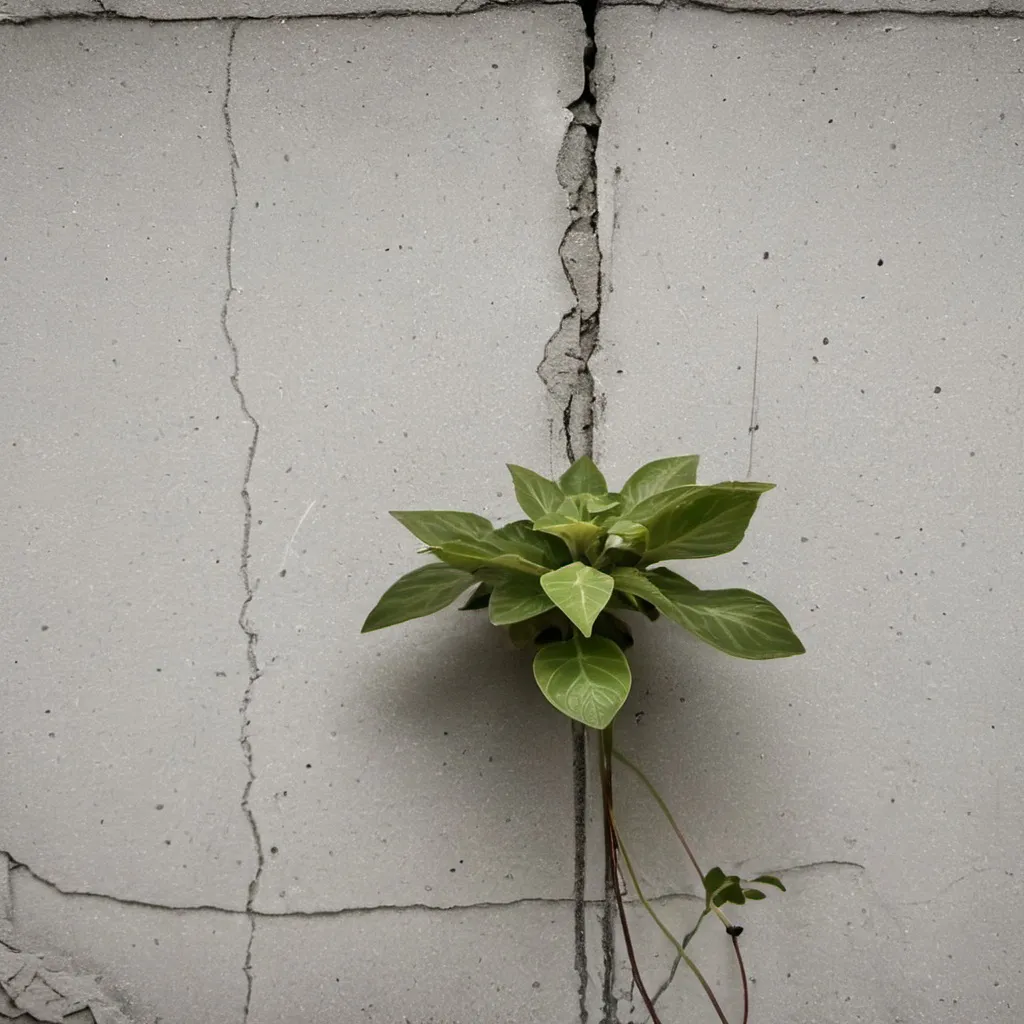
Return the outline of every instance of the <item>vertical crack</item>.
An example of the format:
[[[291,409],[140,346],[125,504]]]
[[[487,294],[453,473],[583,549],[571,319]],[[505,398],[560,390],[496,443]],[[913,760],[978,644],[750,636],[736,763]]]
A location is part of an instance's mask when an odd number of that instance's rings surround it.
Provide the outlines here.
[[[597,388],[588,364],[599,343],[601,272],[601,257],[598,238],[597,176],[596,152],[601,125],[593,85],[597,49],[595,27],[598,0],[579,0],[585,26],[585,43],[583,56],[584,86],[580,96],[567,107],[572,116],[557,158],[556,170],[559,183],[567,193],[570,221],[559,246],[560,260],[576,301],[572,309],[563,316],[558,329],[548,341],[537,371],[557,412],[551,425],[559,424],[566,457],[570,462],[583,455],[592,456]]]
[[[599,0],[579,0],[585,31],[583,58],[583,88],[580,96],[567,107],[572,116],[557,157],[556,175],[567,196],[569,222],[559,246],[559,256],[575,301],[548,342],[537,371],[546,388],[552,408],[552,439],[562,448],[569,463],[584,455],[593,457],[597,391],[589,362],[599,343],[601,287],[601,255],[598,236],[597,149],[601,124],[594,87],[597,46],[595,25]],[[574,817],[574,967],[578,978],[579,1024],[587,1024],[589,1013],[587,1002],[589,979],[586,939],[587,730],[574,722],[572,732],[573,809]],[[611,992],[614,962],[614,941],[607,863],[602,921],[602,947],[604,952],[603,1023],[613,1024],[616,1014]]]
[[[248,622],[248,610],[254,594],[249,568],[252,521],[252,504],[249,487],[260,430],[259,424],[251,412],[239,381],[240,367],[239,351],[230,331],[228,320],[230,300],[235,291],[233,282],[232,257],[235,224],[238,208],[238,157],[233,137],[230,106],[235,42],[239,26],[237,22],[231,26],[228,44],[225,91],[222,109],[229,156],[232,201],[229,213],[226,250],[226,286],[221,312],[222,331],[232,357],[231,385],[238,398],[241,411],[252,427],[252,437],[248,448],[241,491],[244,514],[240,562],[240,572],[245,594],[237,622],[246,637],[248,679],[239,708],[240,722],[240,744],[248,776],[242,793],[241,806],[251,831],[256,855],[256,868],[247,890],[246,908],[250,929],[243,967],[246,983],[243,1023],[248,1020],[253,990],[253,971],[252,952],[256,926],[255,903],[265,862],[262,841],[250,801],[255,778],[250,730],[250,707],[256,683],[260,677],[256,653],[258,635]]]

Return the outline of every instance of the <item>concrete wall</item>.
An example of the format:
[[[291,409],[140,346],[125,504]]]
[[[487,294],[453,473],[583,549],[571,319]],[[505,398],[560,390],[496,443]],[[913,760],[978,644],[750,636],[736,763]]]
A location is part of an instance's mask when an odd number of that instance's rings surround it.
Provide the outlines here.
[[[288,18],[364,8],[144,3],[54,10],[9,0],[0,34],[4,575],[0,621],[0,1019],[188,1024],[501,1024],[646,1021],[619,943],[610,944],[595,780],[570,729],[538,694],[524,657],[481,621],[454,612],[362,638],[357,628],[382,588],[417,558],[387,508],[465,507],[505,520],[516,514],[505,461],[555,473],[589,448],[615,481],[648,458],[699,451],[703,477],[774,480],[742,548],[692,571],[700,585],[748,585],[779,603],[809,648],[802,659],[738,663],[656,624],[638,631],[633,692],[618,731],[683,817],[707,866],[780,873],[790,890],[742,913],[756,1020],[801,1024],[1017,1022],[1024,996],[1020,958],[1022,791],[1020,660],[1024,212],[1024,26],[1015,18],[746,14],[698,7],[611,6],[597,13],[595,67],[576,5],[458,6],[459,16]],[[619,822],[667,919],[692,921],[695,883],[640,788],[621,778]],[[715,1019],[695,982],[680,969],[658,1003],[667,1021]],[[636,910],[636,937],[654,989],[672,976],[672,951]],[[699,951],[736,1021],[740,1005],[728,950],[711,934]]]

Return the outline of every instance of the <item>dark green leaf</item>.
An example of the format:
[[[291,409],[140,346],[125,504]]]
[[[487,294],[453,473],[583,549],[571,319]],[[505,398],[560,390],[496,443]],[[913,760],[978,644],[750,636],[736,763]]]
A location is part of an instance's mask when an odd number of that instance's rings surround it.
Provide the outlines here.
[[[761,875],[751,881],[776,887],[782,891],[786,891],[785,885],[776,877],[769,875]]]
[[[537,683],[547,699],[565,715],[592,728],[603,729],[609,725],[628,696],[631,680],[629,666],[625,656],[613,641],[599,635],[586,638],[575,635],[571,640],[541,647],[534,660],[534,672]]]
[[[513,478],[516,498],[521,508],[532,521],[553,513],[561,503],[564,497],[562,490],[557,484],[524,467],[509,464],[508,468]]]
[[[492,539],[502,551],[518,554],[535,563],[554,569],[572,561],[572,557],[565,543],[558,537],[534,530],[531,520],[517,520],[495,530]]]
[[[712,557],[732,551],[742,540],[761,493],[775,485],[742,482],[743,486],[727,483],[700,488],[684,500],[672,505],[647,521],[649,540],[642,562],[646,565],[667,559]]]
[[[450,604],[474,582],[473,577],[467,573],[444,564],[432,563],[416,569],[400,578],[383,595],[368,616],[360,631],[365,633],[436,612]]]
[[[677,573],[665,567],[656,567],[646,571],[646,576],[653,582],[670,598],[694,592],[700,590],[697,586]]]
[[[558,606],[586,637],[590,636],[594,621],[608,602],[614,587],[612,578],[596,569],[578,561],[555,571],[549,572],[540,578],[540,585],[549,598]]]
[[[536,617],[553,608],[554,604],[541,587],[541,577],[519,573],[509,573],[504,580],[495,584],[489,607],[489,619],[495,626],[509,625]]]
[[[649,527],[660,516],[678,506],[691,500],[707,488],[696,485],[684,485],[650,495],[632,507],[623,510],[630,520]]]
[[[699,455],[688,455],[655,460],[641,467],[631,475],[621,490],[624,509],[629,509],[651,496],[684,485],[695,485]]]
[[[646,549],[648,541],[648,529],[641,524],[625,519],[619,519],[607,527],[608,535],[605,545],[606,549],[614,549],[627,550],[642,555]]]
[[[548,567],[532,562],[520,555],[502,551],[498,545],[490,540],[483,539],[470,541],[454,541],[430,548],[431,553],[445,563],[468,572],[473,572],[487,582],[494,582],[502,577],[498,574],[486,571],[494,568],[507,569],[539,576],[549,571]]]
[[[766,898],[764,893],[759,890],[748,888],[742,890],[744,897],[749,900],[762,900]]]
[[[424,543],[431,546],[441,545],[452,541],[475,540],[483,539],[491,534],[493,530],[492,524],[486,519],[473,513],[453,511],[391,511],[391,515]]]
[[[706,893],[710,895],[716,891],[727,880],[724,872],[721,868],[716,866],[708,871],[705,875],[703,881]]]
[[[492,589],[491,584],[485,582],[479,584],[470,596],[466,603],[460,607],[460,610],[479,610],[487,607],[489,602]]]
[[[598,468],[588,456],[581,456],[572,465],[559,479],[559,485],[564,493],[569,495],[582,494],[600,495],[608,493],[608,487],[604,477]]]

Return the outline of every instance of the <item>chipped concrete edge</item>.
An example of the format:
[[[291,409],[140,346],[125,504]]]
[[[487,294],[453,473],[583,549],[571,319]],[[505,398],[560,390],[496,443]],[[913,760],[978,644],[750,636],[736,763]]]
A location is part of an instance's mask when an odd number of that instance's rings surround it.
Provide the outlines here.
[[[123,1008],[103,990],[95,976],[81,971],[66,957],[49,951],[38,953],[19,936],[15,936],[12,873],[19,866],[5,851],[0,851],[0,1018],[19,1018],[26,1014],[29,1020],[58,1024],[70,1015],[88,1009],[96,1024],[155,1024],[156,1018],[150,1015],[130,1017]]]

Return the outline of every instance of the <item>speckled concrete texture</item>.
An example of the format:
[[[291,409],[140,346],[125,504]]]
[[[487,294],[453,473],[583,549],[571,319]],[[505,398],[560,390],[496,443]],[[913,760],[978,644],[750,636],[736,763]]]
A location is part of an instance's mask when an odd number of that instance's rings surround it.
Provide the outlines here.
[[[1021,551],[1016,506],[1024,483],[1021,324],[1024,109],[1019,88],[1024,52],[1014,22],[899,18],[750,18],[696,10],[654,12],[618,9],[601,16],[599,189],[606,286],[601,348],[590,364],[606,402],[597,451],[613,481],[642,457],[695,451],[703,456],[701,480],[768,479],[779,486],[763,498],[748,540],[732,555],[682,568],[700,586],[747,586],[777,602],[808,646],[804,658],[764,663],[733,661],[656,623],[638,631],[632,697],[620,721],[619,743],[642,761],[691,831],[704,860],[751,872],[841,861],[855,864],[901,927],[894,1012],[903,1020],[1013,1019],[1024,985],[1007,939],[1021,913],[978,909],[976,883],[1020,893],[1019,835],[1022,825],[1019,680]],[[676,892],[686,864],[638,785],[622,780],[621,826],[642,853],[644,877],[652,892]],[[776,1019],[851,1021],[881,1014],[882,1004],[804,1010],[780,994]],[[965,970],[963,953],[933,939],[987,919],[993,924],[973,948],[983,971]],[[845,962],[839,922],[819,939]],[[802,914],[801,897],[782,896]]]

